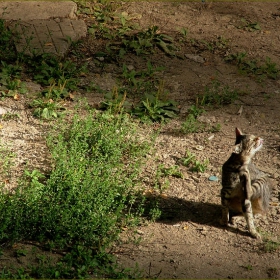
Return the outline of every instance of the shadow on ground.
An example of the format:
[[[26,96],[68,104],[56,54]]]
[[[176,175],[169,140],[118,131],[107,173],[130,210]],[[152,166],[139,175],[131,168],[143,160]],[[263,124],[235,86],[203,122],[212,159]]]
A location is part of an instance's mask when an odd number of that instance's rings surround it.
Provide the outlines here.
[[[159,207],[161,211],[161,216],[158,220],[159,223],[163,223],[169,225],[173,225],[182,222],[189,222],[200,225],[210,225],[219,228],[224,229],[224,227],[219,224],[219,221],[222,209],[221,205],[205,202],[188,201],[180,198],[174,197],[168,197],[166,198],[159,198]],[[249,236],[248,232],[241,230],[232,226],[228,226],[226,230],[245,236]]]

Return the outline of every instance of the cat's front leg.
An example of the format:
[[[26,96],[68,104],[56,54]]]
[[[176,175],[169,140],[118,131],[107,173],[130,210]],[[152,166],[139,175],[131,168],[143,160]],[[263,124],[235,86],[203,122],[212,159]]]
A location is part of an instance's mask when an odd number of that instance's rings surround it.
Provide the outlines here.
[[[257,239],[261,240],[261,236],[256,230],[254,223],[254,219],[252,209],[252,205],[250,200],[246,199],[245,199],[242,206],[243,212],[247,223],[249,234],[250,232],[251,236]]]

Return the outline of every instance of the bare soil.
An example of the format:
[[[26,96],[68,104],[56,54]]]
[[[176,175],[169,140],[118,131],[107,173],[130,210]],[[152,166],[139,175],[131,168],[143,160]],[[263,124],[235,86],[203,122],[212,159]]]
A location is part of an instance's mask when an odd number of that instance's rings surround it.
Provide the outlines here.
[[[136,237],[127,232],[123,233],[120,243],[115,246],[113,251],[119,263],[125,267],[133,267],[137,264],[147,278],[276,278],[280,277],[279,249],[272,246],[280,242],[279,206],[280,188],[279,182],[280,170],[279,146],[280,132],[279,120],[280,114],[280,81],[266,78],[261,81],[255,75],[241,74],[235,65],[225,62],[225,55],[246,52],[249,59],[257,59],[264,62],[267,57],[280,66],[280,4],[276,2],[272,3],[241,2],[208,2],[204,3],[196,2],[175,3],[161,2],[140,2],[123,4],[121,9],[134,17],[141,27],[157,25],[160,31],[175,37],[183,27],[188,31],[186,41],[181,43],[179,53],[183,58],[169,57],[162,53],[147,57],[130,55],[125,58],[125,63],[137,70],[144,68],[148,60],[158,66],[165,66],[162,76],[170,93],[169,98],[176,100],[180,105],[180,117],[165,125],[156,141],[156,148],[143,172],[143,181],[149,190],[150,178],[155,175],[158,164],[163,164],[167,167],[179,165],[184,178],[169,177],[170,185],[161,195],[160,206],[162,213],[162,218],[156,222],[139,226],[136,232]],[[271,207],[266,217],[256,218],[256,224],[263,237],[263,241],[259,242],[248,235],[244,218],[237,218],[235,224],[227,228],[221,227],[218,222],[220,215],[221,166],[231,153],[235,138],[234,131],[236,126],[246,132],[261,136],[265,141],[264,147],[256,156],[255,163],[271,177],[274,187],[271,202]],[[2,123],[1,135],[2,141],[10,144],[18,159],[15,171],[20,173],[27,164],[48,172],[47,153],[44,141],[44,134],[50,124],[43,124],[32,117],[25,100],[16,101],[5,99],[0,105],[19,113],[20,119]],[[177,133],[184,121],[188,108],[195,103],[197,94],[204,92],[206,86],[211,84],[214,79],[229,87],[243,93],[233,104],[215,108],[210,108],[203,114],[205,122],[215,125],[220,124],[222,129],[217,133],[208,132],[189,134]],[[93,65],[92,75],[84,81],[92,81],[104,89],[111,89],[116,82],[118,66],[109,64],[100,74]],[[179,163],[179,159],[185,156],[186,148],[201,161],[209,159],[209,167],[205,173],[194,173]],[[101,100],[100,94],[92,92],[84,94],[93,106]],[[250,23],[258,23],[261,28],[257,30],[244,27],[243,19]],[[12,253],[7,251],[1,258],[5,262],[18,262],[18,258],[12,261]],[[221,42],[221,38],[227,39],[225,45],[207,45],[200,42]],[[203,62],[186,58],[185,54],[199,55]],[[211,174],[219,178],[218,182],[208,181]],[[34,83],[29,83],[30,95],[34,90]],[[94,47],[102,47],[101,43],[95,42]],[[65,104],[70,110],[73,105],[69,103]]]

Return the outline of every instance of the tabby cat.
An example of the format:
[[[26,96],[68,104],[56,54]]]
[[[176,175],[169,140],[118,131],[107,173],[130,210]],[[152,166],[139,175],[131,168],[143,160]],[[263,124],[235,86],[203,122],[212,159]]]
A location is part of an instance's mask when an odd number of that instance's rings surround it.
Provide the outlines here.
[[[236,138],[235,149],[227,161],[223,164],[222,171],[222,178],[221,201],[223,207],[222,212],[222,217],[220,221],[221,225],[226,225],[230,222],[232,222],[232,217],[240,214],[245,216],[249,232],[255,238],[261,239],[260,234],[255,230],[253,215],[259,213],[264,215],[269,206],[269,201],[271,189],[268,179],[251,161],[256,152],[260,150],[263,144],[263,139],[252,135],[243,134],[240,129],[236,128]]]

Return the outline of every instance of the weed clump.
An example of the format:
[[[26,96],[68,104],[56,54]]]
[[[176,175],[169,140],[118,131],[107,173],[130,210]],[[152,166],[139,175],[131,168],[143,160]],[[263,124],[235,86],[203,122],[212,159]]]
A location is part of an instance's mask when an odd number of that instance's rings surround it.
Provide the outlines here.
[[[26,172],[14,194],[6,194],[4,190],[0,192],[0,238],[1,244],[6,243],[11,244],[25,240],[30,240],[41,243],[45,248],[64,250],[68,252],[57,265],[59,273],[59,277],[85,277],[89,271],[94,267],[96,271],[111,262],[109,255],[104,252],[117,240],[122,228],[137,224],[144,210],[139,174],[144,157],[150,146],[149,140],[139,140],[135,133],[135,126],[128,117],[121,115],[115,116],[93,112],[85,117],[75,116],[70,123],[62,122],[50,135],[47,140],[51,155],[53,169],[51,173],[45,177],[38,171]],[[49,275],[45,270],[40,275],[47,278],[57,277],[52,269]]]

